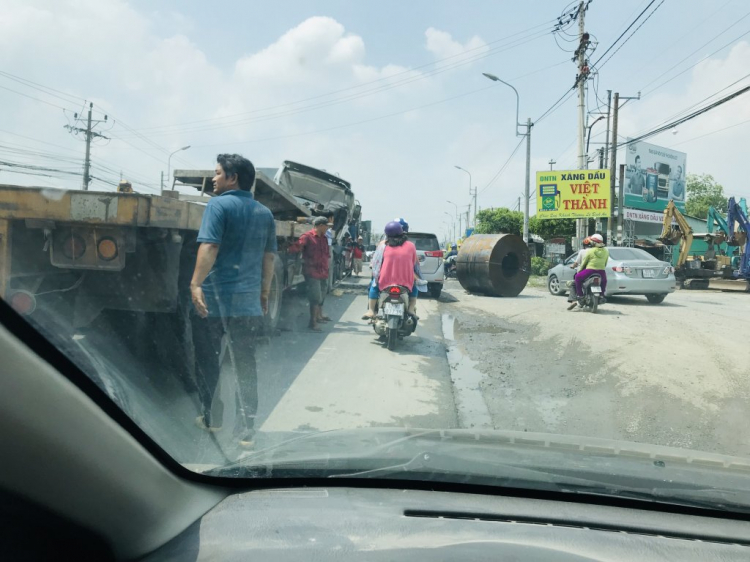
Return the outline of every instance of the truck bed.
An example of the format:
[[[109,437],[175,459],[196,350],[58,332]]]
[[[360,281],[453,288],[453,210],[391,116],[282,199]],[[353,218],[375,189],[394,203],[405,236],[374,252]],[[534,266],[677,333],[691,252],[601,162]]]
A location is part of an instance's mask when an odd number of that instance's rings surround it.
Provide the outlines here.
[[[167,196],[148,195],[137,193],[130,193],[65,190],[36,187],[28,187],[0,184],[0,219],[43,221],[119,226],[146,227],[199,231],[206,202],[181,200],[174,191]],[[282,238],[298,236],[310,227],[290,221],[276,220],[277,236]],[[291,220],[297,212],[296,208],[293,213],[288,213]],[[307,214],[301,209],[300,215]]]

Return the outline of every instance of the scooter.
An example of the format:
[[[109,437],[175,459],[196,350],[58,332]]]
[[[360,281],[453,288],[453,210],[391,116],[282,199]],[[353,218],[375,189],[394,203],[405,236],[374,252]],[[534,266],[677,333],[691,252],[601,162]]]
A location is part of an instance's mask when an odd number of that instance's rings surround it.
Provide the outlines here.
[[[456,278],[457,274],[457,267],[456,260],[457,256],[453,255],[446,258],[444,264],[444,272],[446,278]]]
[[[584,281],[583,286],[584,297],[582,303],[584,309],[589,311],[592,313],[596,313],[600,304],[604,301],[604,296],[601,285],[601,274],[593,274]],[[572,291],[575,292],[574,284],[569,282]]]
[[[411,334],[415,331],[417,324],[417,318],[408,313],[409,295],[409,288],[393,285],[384,288],[380,293],[378,305],[378,313],[373,323],[373,328],[380,338],[385,340],[388,350],[394,350],[398,340]]]

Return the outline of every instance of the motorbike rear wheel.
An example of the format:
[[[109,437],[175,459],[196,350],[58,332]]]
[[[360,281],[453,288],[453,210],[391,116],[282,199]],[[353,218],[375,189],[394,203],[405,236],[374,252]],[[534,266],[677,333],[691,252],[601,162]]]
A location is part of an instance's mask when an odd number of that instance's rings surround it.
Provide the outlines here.
[[[387,349],[391,350],[391,351],[395,350],[397,340],[398,336],[398,332],[396,329],[386,328],[386,341]]]
[[[592,294],[591,297],[591,311],[592,313],[596,313],[598,309],[599,300],[599,296],[596,294]]]

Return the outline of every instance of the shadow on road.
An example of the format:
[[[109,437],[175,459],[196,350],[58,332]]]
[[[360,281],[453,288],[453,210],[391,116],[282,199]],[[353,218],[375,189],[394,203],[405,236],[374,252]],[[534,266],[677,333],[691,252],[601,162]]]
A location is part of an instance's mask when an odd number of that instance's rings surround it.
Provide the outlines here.
[[[612,305],[623,306],[633,306],[656,307],[685,307],[685,305],[669,301],[669,295],[666,300],[658,304],[653,304],[648,301],[645,296],[619,296],[615,295],[613,296],[607,296],[608,303]]]

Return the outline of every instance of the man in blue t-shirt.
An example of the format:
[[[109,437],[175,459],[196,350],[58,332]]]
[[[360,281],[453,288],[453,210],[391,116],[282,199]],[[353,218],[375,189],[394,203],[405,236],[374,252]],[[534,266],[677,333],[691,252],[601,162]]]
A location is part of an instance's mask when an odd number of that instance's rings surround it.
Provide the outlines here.
[[[277,246],[274,218],[269,209],[254,200],[251,190],[255,180],[255,170],[252,162],[239,155],[222,154],[217,157],[216,171],[213,180],[214,196],[207,204],[197,239],[199,246],[196,265],[190,287],[195,313],[191,316],[199,394],[203,413],[195,420],[200,427],[209,431],[219,431],[223,420],[223,404],[219,398],[214,399],[221,370],[222,340],[226,334],[226,349],[222,360],[231,368],[236,379],[237,429],[240,433],[240,446],[252,447],[255,432],[254,423],[258,403],[255,340],[262,327],[263,316],[267,311]]]

